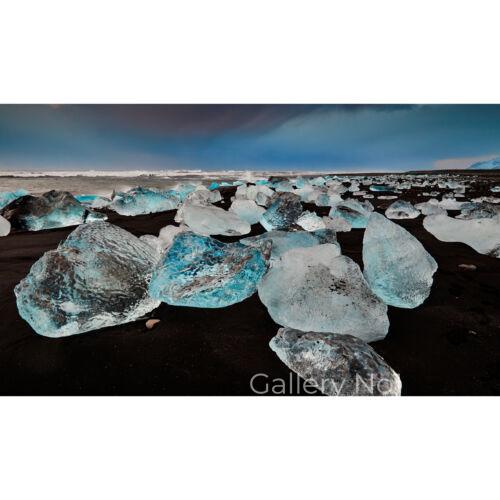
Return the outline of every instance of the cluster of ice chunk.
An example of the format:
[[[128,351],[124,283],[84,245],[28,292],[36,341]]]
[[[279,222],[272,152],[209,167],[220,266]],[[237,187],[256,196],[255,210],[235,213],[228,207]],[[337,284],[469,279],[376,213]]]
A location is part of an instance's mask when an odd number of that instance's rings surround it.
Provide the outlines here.
[[[163,191],[142,187],[137,187],[124,193],[122,192],[115,193],[113,200],[109,207],[111,209],[122,215],[131,216],[158,212],[172,210],[177,208],[181,200],[179,195],[175,190]]]

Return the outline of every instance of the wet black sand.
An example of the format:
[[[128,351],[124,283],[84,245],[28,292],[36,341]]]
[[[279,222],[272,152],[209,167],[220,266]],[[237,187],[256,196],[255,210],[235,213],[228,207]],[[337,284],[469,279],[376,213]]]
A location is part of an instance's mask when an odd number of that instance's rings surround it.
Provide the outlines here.
[[[162,306],[149,315],[162,321],[153,329],[147,331],[144,320],[129,324],[61,339],[48,339],[35,334],[17,313],[13,288],[28,272],[32,264],[46,251],[53,248],[71,232],[72,228],[38,232],[17,232],[0,239],[0,395],[251,395],[250,380],[257,373],[267,374],[268,380],[279,378],[287,381],[287,393],[297,392],[296,386],[288,387],[291,373],[268,347],[268,342],[278,329],[256,295],[238,304],[222,309],[202,309]],[[372,345],[402,377],[404,395],[500,395],[500,260],[479,254],[464,244],[441,242],[425,231],[420,217],[414,220],[398,222],[418,238],[439,264],[431,294],[424,304],[412,311],[389,307],[390,329],[387,338]],[[138,235],[157,234],[160,228],[172,222],[175,211],[127,218],[110,212],[109,221]],[[338,239],[343,252],[361,265],[362,230],[354,230],[349,233],[338,233]],[[426,201],[413,190],[399,197],[415,202]],[[458,264],[476,264],[477,271],[459,271]],[[487,182],[471,195],[488,194]],[[374,200],[378,210],[386,207],[391,201]],[[252,233],[257,234],[263,230],[255,224]],[[263,376],[257,386],[264,390]]]

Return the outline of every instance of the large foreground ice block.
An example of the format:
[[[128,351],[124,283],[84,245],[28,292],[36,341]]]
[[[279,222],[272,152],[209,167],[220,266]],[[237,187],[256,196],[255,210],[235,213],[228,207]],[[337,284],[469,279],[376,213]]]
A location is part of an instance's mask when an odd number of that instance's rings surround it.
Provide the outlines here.
[[[237,214],[212,205],[201,205],[190,203],[186,203],[178,210],[175,221],[184,223],[194,232],[205,236],[216,235],[237,236],[246,234],[251,231],[251,225],[246,221],[241,219]]]
[[[399,375],[388,365],[386,361],[367,344],[358,338],[350,335],[342,335],[331,333],[305,332],[289,328],[280,328],[276,336],[270,340],[270,347],[287,366],[310,384],[325,394],[335,396],[400,396],[402,385]]]
[[[257,284],[268,268],[269,244],[259,249],[236,243],[225,244],[214,239],[189,232],[184,232],[176,236],[172,245],[154,270],[149,289],[152,297],[172,305],[208,308],[216,308],[225,307],[243,300],[255,293]]]
[[[328,332],[353,335],[368,342],[384,338],[388,330],[387,306],[371,292],[357,264],[349,258],[341,255],[338,247],[329,243],[308,248],[292,249],[282,255],[281,259],[275,262],[258,286],[259,296],[275,322],[281,325],[306,331]]]
[[[340,247],[336,240],[336,235],[335,231],[325,229],[316,231],[271,231],[255,236],[241,239],[239,243],[259,248],[268,241],[272,243],[271,254],[271,261],[276,261],[286,252],[294,248],[305,248],[315,246],[326,243],[330,243],[338,247],[338,252],[340,255]]]
[[[116,193],[112,203],[108,207],[122,215],[130,216],[153,213],[172,210],[177,208],[181,199],[180,194],[173,190],[164,191],[142,187],[138,187],[123,193]]]
[[[85,222],[92,222],[96,220],[105,220],[106,216],[97,212],[93,212],[85,207],[72,196],[69,192],[59,191],[50,191],[38,197],[27,195],[16,199],[1,210],[0,214],[10,222],[13,228],[34,231],[63,227],[81,224]]]
[[[399,225],[389,220],[381,214],[374,212],[371,216],[364,234],[363,243],[363,250],[364,276],[373,292],[388,305],[404,308],[414,308],[421,304],[429,296],[433,281],[433,275],[437,269],[437,263],[416,238]]]
[[[368,201],[360,202],[357,200],[349,199],[338,203],[332,207],[329,213],[329,217],[334,218],[341,217],[351,224],[352,228],[365,228],[369,218],[374,208],[372,204]]]
[[[105,222],[98,222],[93,224],[79,226],[54,250],[46,252],[32,267],[29,273],[15,288],[19,313],[38,334],[50,337],[62,337],[133,321],[157,307],[160,302],[150,297],[147,290],[150,276],[158,257],[154,249],[125,230]]]
[[[425,218],[423,222],[424,228],[438,239],[445,242],[461,242],[467,244],[479,253],[489,255],[495,257],[500,258],[500,215],[489,218],[473,219],[467,220],[451,218],[446,215],[430,215]]]
[[[268,231],[275,230],[286,230],[296,223],[302,212],[302,205],[299,196],[289,192],[283,192],[274,200],[266,211],[262,216],[260,220],[261,225]]]

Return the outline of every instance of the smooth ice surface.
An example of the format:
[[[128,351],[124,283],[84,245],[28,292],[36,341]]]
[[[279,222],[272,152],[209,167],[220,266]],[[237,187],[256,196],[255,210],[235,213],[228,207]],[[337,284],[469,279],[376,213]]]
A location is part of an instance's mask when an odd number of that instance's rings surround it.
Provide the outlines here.
[[[461,242],[470,246],[479,253],[488,255],[499,258],[500,256],[500,216],[489,218],[473,219],[467,220],[451,218],[446,215],[430,215],[425,218],[423,222],[424,228],[438,239],[445,242]]]
[[[29,192],[23,189],[18,189],[18,190],[11,192],[0,192],[0,209],[1,209],[16,199],[29,194]]]
[[[411,203],[403,200],[397,200],[388,207],[385,212],[385,216],[390,219],[412,219],[418,217],[420,213]]]
[[[351,224],[352,228],[365,228],[369,217],[374,209],[373,205],[368,201],[361,202],[353,199],[347,199],[333,206],[329,213],[329,217],[333,218],[337,217],[341,217]]]
[[[242,244],[256,247],[260,247],[268,241],[272,242],[271,253],[271,261],[275,261],[281,257],[285,252],[295,248],[306,248],[326,243],[330,243],[338,247],[338,252],[340,255],[340,247],[337,242],[335,232],[330,230],[320,230],[312,232],[300,231],[294,231],[290,232],[284,231],[270,231],[257,236],[245,238],[240,240]]]
[[[259,296],[274,321],[281,325],[306,331],[330,332],[342,334],[350,334],[369,342],[384,338],[388,330],[387,306],[372,293],[364,279],[359,266],[348,257],[339,255],[338,245],[324,244],[312,247],[292,249],[283,254],[279,260],[275,262],[258,286]]]
[[[177,192],[172,190],[168,191],[163,191],[142,187],[138,187],[123,193],[117,193],[109,207],[113,210],[122,215],[132,216],[136,215],[160,212],[176,209],[180,202],[180,196]]]
[[[229,211],[233,212],[241,219],[247,222],[252,225],[257,223],[264,212],[266,212],[264,208],[256,204],[254,200],[249,200],[235,199],[230,206]]]
[[[268,266],[269,248],[259,249],[237,243],[223,243],[209,237],[202,236],[189,232],[185,232],[176,236],[172,245],[154,271],[149,288],[152,297],[172,305],[208,308],[216,308],[225,307],[243,300],[255,293],[257,284],[265,273]]]
[[[127,231],[104,221],[92,224],[79,226],[54,250],[46,252],[32,267],[29,273],[15,288],[19,313],[38,334],[50,337],[63,337],[136,320],[159,305],[159,301],[152,299],[147,292],[148,280],[158,257],[152,248]]]
[[[299,196],[288,192],[284,192],[277,197],[262,216],[260,220],[261,225],[268,231],[275,230],[286,230],[296,223],[302,212],[302,206]]]
[[[437,263],[416,238],[399,225],[389,220],[381,214],[374,212],[371,216],[364,234],[363,243],[363,251],[364,277],[372,290],[379,298],[389,305],[402,308],[414,308],[421,304],[429,296],[433,281],[433,275],[437,269]]]
[[[234,236],[248,234],[252,228],[248,222],[243,220],[234,213],[212,205],[200,205],[188,203],[182,206],[178,213],[179,217],[175,217],[178,222],[182,222],[186,225],[194,232],[204,236],[215,235],[223,235]]]
[[[6,236],[10,233],[11,225],[9,221],[2,216],[0,214],[0,237],[2,236]]]
[[[28,195],[18,198],[2,209],[1,214],[8,220],[14,228],[35,231],[76,225],[97,220],[105,220],[107,216],[92,211],[85,207],[72,196],[69,192],[59,191],[50,191],[38,197]]]
[[[400,377],[374,349],[360,339],[350,335],[341,335],[332,333],[306,332],[289,328],[280,328],[276,336],[272,338],[269,345],[284,364],[305,380],[325,394],[335,396],[400,396],[402,387]]]

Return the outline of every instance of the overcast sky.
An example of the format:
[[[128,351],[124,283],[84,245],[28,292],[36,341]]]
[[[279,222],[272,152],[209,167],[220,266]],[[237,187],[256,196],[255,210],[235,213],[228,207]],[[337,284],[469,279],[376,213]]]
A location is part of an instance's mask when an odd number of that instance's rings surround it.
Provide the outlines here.
[[[185,169],[250,169],[370,171],[446,168],[465,168],[474,162],[500,156],[500,105],[189,105],[1,105],[0,110],[0,170],[27,169]]]

